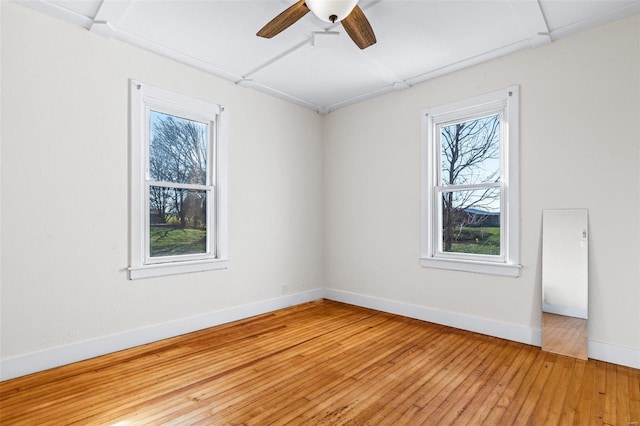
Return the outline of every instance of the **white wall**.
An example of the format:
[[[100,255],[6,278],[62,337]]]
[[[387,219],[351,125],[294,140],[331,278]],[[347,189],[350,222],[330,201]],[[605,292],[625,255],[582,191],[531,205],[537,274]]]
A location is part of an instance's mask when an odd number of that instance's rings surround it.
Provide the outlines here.
[[[424,83],[416,87],[321,116],[134,47],[105,38],[9,2],[1,2],[1,170],[0,355],[4,366],[22,364],[41,354],[40,361],[62,354],[58,350],[98,341],[111,344],[125,336],[150,334],[156,327],[218,312],[253,312],[251,306],[280,298],[283,283],[293,294],[328,287],[313,294],[357,294],[530,329],[540,328],[540,240],[542,208],[588,207],[591,224],[590,339],[640,351],[640,266],[639,164],[640,68],[638,17],[611,24],[535,50],[519,53]],[[231,266],[228,270],[136,281],[127,281],[128,235],[128,81],[133,78],[230,107],[229,224]],[[506,87],[511,84],[521,84],[522,138],[522,277],[515,279],[419,268],[420,109]],[[65,351],[59,363],[70,360]]]
[[[325,117],[325,161],[325,266],[326,286],[337,291],[409,304],[539,331],[541,319],[541,218],[543,208],[589,208],[590,228],[590,296],[589,339],[625,348],[640,349],[640,294],[638,262],[640,258],[639,159],[640,121],[640,20],[637,16],[564,39],[542,48],[524,51],[426,82],[410,89],[339,110]],[[521,259],[523,267],[519,279],[422,268],[418,264],[420,245],[420,113],[421,109],[501,89],[513,84],[521,85]]]
[[[5,359],[279,297],[282,283],[293,293],[322,287],[322,164],[321,117],[312,111],[266,96],[140,49],[95,34],[16,4],[2,1],[2,194],[1,357]],[[128,81],[132,78],[229,107],[229,237],[230,268],[226,270],[136,281],[128,281]]]

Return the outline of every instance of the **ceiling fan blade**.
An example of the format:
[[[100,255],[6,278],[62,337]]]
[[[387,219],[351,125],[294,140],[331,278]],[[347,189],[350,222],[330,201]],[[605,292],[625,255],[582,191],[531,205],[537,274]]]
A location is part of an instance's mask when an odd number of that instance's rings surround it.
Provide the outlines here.
[[[258,31],[257,36],[267,38],[271,38],[278,34],[292,25],[308,13],[310,10],[306,5],[304,0],[299,0],[298,2],[286,9],[268,23],[261,29]]]
[[[376,38],[372,28],[362,9],[357,4],[349,15],[341,21],[345,30],[350,37],[360,49],[364,49],[376,43]]]

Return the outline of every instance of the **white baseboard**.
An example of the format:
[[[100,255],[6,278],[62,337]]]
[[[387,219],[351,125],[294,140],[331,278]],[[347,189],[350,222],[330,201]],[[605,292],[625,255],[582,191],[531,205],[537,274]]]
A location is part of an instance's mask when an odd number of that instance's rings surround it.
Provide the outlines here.
[[[317,289],[305,292],[293,294],[254,303],[239,306],[179,320],[134,330],[68,345],[6,359],[0,361],[0,381],[8,380],[17,377],[84,360],[191,332],[273,311],[322,298],[323,294],[323,289]]]
[[[324,297],[333,300],[422,320],[474,332],[515,341],[536,346],[541,346],[541,330],[517,325],[479,318],[457,313],[439,310],[422,306],[333,289],[324,289]],[[640,369],[640,350],[589,340],[588,345],[588,354],[589,358],[634,368]]]
[[[465,330],[537,346],[541,346],[541,331],[518,325],[500,322],[427,307],[354,293],[331,289],[325,289],[324,294],[327,299],[343,302],[395,314]]]
[[[626,347],[619,346],[591,340],[588,341],[588,354],[589,358],[595,359],[629,367],[640,369],[640,350]]]
[[[226,323],[254,316],[322,298],[333,300],[435,323],[537,346],[541,346],[541,330],[460,314],[402,302],[332,289],[324,288],[285,296],[213,312],[197,316],[82,342],[6,359],[0,361],[0,381],[6,380],[103,355]],[[618,346],[596,341],[589,341],[589,358],[640,369],[640,350]]]

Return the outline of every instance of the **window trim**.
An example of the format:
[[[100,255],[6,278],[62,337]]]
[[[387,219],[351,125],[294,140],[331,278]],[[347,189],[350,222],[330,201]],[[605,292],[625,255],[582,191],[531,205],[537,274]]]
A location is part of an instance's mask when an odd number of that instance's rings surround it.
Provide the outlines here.
[[[519,87],[515,85],[507,88],[471,98],[422,110],[421,197],[421,255],[419,259],[422,267],[453,270],[516,277],[520,275],[520,225],[519,202]],[[440,211],[437,202],[439,198],[438,192],[443,188],[438,181],[441,165],[434,163],[439,159],[436,138],[436,128],[448,122],[468,121],[479,117],[492,115],[501,113],[501,159],[502,179],[500,183],[501,193],[501,255],[463,255],[442,252],[439,247],[442,231],[438,228],[441,222],[438,218]]]
[[[228,268],[227,217],[227,125],[228,113],[227,109],[219,105],[189,97],[134,80],[130,80],[130,246],[129,280]],[[206,183],[213,198],[206,203],[213,204],[214,209],[207,209],[207,239],[211,238],[210,253],[182,257],[150,258],[148,250],[148,193],[150,182],[147,169],[149,154],[149,130],[148,126],[150,109],[210,124],[209,133],[212,144],[209,156],[211,173]]]

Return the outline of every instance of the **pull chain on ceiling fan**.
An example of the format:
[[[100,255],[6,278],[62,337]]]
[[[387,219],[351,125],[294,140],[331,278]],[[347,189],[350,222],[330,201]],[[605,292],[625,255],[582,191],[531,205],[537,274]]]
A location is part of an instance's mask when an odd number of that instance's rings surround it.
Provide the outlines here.
[[[278,34],[292,25],[311,11],[320,19],[324,21],[333,23],[340,21],[348,35],[360,49],[364,49],[376,43],[376,38],[372,28],[362,9],[357,4],[357,0],[300,0],[282,12],[264,26],[257,34],[258,37],[271,38]]]

